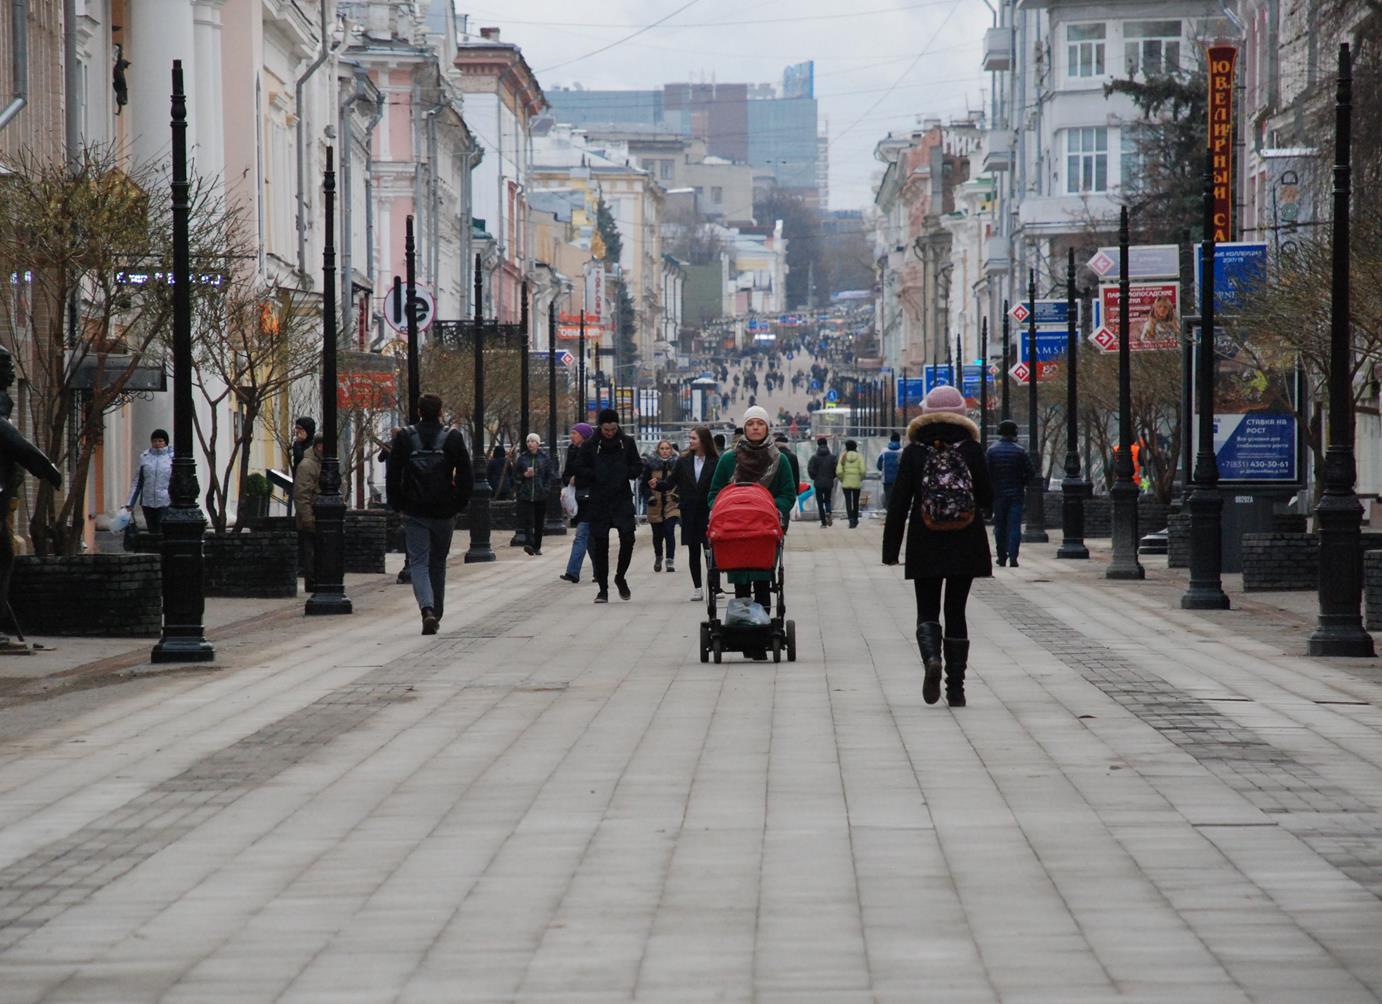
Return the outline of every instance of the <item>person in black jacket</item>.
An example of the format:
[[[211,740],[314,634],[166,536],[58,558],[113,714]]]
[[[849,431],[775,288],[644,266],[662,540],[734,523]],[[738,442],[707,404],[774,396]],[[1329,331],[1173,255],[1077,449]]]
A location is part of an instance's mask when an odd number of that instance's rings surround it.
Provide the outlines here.
[[[1025,491],[1035,472],[1028,452],[1017,443],[1018,427],[1016,421],[1004,420],[998,427],[1000,440],[988,449],[987,462],[994,493],[993,514],[994,540],[998,565],[1003,566],[1010,561],[1013,568],[1018,566]]]
[[[826,527],[832,524],[832,501],[837,472],[838,458],[830,451],[827,438],[823,436],[817,439],[817,450],[808,462],[808,475],[813,484],[821,526]]]
[[[587,508],[588,492],[577,491],[577,511],[570,521],[576,531],[573,536],[571,549],[566,570],[558,578],[573,584],[579,583],[581,569],[588,551],[589,523]],[[571,427],[570,442],[561,476],[562,485],[574,487],[576,461],[583,444],[593,438],[594,432],[589,423],[579,422]]]
[[[632,559],[635,537],[635,507],[630,483],[639,477],[642,470],[642,460],[633,439],[621,431],[617,412],[608,408],[599,412],[597,434],[582,446],[575,463],[575,487],[590,494],[585,506],[590,525],[589,552],[598,589],[595,603],[608,603],[609,567],[609,535],[612,528],[619,533],[619,553],[614,581],[622,600],[632,599],[625,576]]]
[[[947,699],[951,707],[965,706],[964,681],[969,648],[966,614],[967,598],[974,579],[993,575],[990,551],[980,512],[993,506],[993,491],[975,423],[965,415],[965,398],[953,386],[934,387],[923,403],[923,413],[908,425],[908,445],[903,452],[884,527],[882,560],[885,565],[897,565],[906,529],[905,576],[914,582],[917,607],[917,639],[925,667],[923,696],[928,705],[939,701],[941,672],[944,667]],[[923,521],[922,508],[927,492],[937,486],[927,483],[927,463],[935,451],[956,449],[969,474],[973,496],[973,519],[961,529],[933,529]],[[944,601],[944,631],[941,623],[942,597]]]
[[[673,474],[680,501],[682,524],[682,542],[688,551],[688,563],[693,583],[693,591],[690,598],[693,602],[702,600],[702,557],[708,525],[709,508],[706,502],[719,454],[708,428],[703,425],[692,429],[690,446],[678,460]]]
[[[424,394],[418,399],[420,422],[397,432],[390,447],[386,471],[387,504],[402,514],[412,584],[422,617],[422,634],[435,634],[443,614],[446,563],[454,530],[455,516],[467,507],[472,489],[471,461],[461,432],[441,424],[442,400],[434,394]]]

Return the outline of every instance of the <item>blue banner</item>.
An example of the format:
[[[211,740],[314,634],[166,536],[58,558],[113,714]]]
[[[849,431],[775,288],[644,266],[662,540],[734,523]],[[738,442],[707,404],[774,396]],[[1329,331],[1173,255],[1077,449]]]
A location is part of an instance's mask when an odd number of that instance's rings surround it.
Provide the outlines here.
[[[1216,312],[1232,313],[1241,309],[1247,296],[1267,278],[1268,249],[1265,242],[1234,242],[1216,245],[1214,261],[1215,307]],[[1194,250],[1195,293],[1196,301],[1194,312],[1198,313],[1202,272],[1202,245],[1196,244]]]
[[[1051,329],[1037,331],[1037,357],[1039,361],[1048,361],[1064,357],[1067,349],[1067,331],[1063,328],[1058,331]],[[1017,340],[1017,360],[1022,361],[1029,361],[1029,341],[1028,332],[1024,329]]]
[[[903,408],[920,404],[926,393],[926,382],[924,377],[909,377],[905,379],[899,379],[896,384],[896,403],[898,407]]]
[[[1239,414],[1216,414],[1214,421],[1214,442],[1221,478],[1228,481],[1297,482],[1297,419],[1292,413],[1248,412]]]

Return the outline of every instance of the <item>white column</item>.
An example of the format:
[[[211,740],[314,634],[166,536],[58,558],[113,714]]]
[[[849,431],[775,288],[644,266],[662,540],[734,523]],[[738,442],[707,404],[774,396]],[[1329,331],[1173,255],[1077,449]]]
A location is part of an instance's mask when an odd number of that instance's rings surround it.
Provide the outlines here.
[[[187,137],[189,149],[195,149],[198,134],[196,57],[192,0],[131,0],[127,12],[128,30],[122,34],[126,43],[125,56],[131,64],[127,71],[129,102],[123,113],[131,117],[131,153],[136,163],[167,160],[171,146],[170,115],[171,71],[173,60],[182,59],[189,114]]]
[[[197,132],[197,145],[192,154],[196,173],[224,188],[225,150],[223,107],[221,9],[225,0],[194,0],[195,106],[191,113],[201,127]]]

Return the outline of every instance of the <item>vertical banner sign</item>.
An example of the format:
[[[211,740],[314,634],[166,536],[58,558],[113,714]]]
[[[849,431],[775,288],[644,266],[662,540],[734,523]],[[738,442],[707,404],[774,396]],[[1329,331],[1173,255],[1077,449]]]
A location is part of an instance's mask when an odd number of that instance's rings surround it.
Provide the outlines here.
[[[1208,66],[1208,141],[1212,156],[1213,188],[1214,203],[1213,218],[1216,244],[1232,241],[1232,202],[1233,180],[1232,155],[1233,131],[1232,104],[1237,48],[1229,45],[1214,45],[1207,48]]]

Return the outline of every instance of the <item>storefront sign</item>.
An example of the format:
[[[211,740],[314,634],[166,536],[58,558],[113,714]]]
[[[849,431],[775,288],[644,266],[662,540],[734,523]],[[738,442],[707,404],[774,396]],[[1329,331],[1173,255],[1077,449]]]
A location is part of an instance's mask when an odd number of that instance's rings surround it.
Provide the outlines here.
[[[1179,283],[1173,282],[1131,283],[1129,287],[1128,319],[1131,333],[1129,351],[1154,351],[1178,349],[1181,344],[1179,305]],[[1103,322],[1089,338],[1103,352],[1116,352],[1119,347],[1120,299],[1118,285],[1102,285],[1100,289],[1101,314]]]
[[[1214,238],[1216,242],[1229,242],[1232,238],[1232,206],[1233,174],[1232,163],[1233,121],[1232,104],[1237,48],[1229,45],[1214,45],[1207,48],[1208,79],[1208,141],[1212,159],[1213,193],[1213,218]]]

